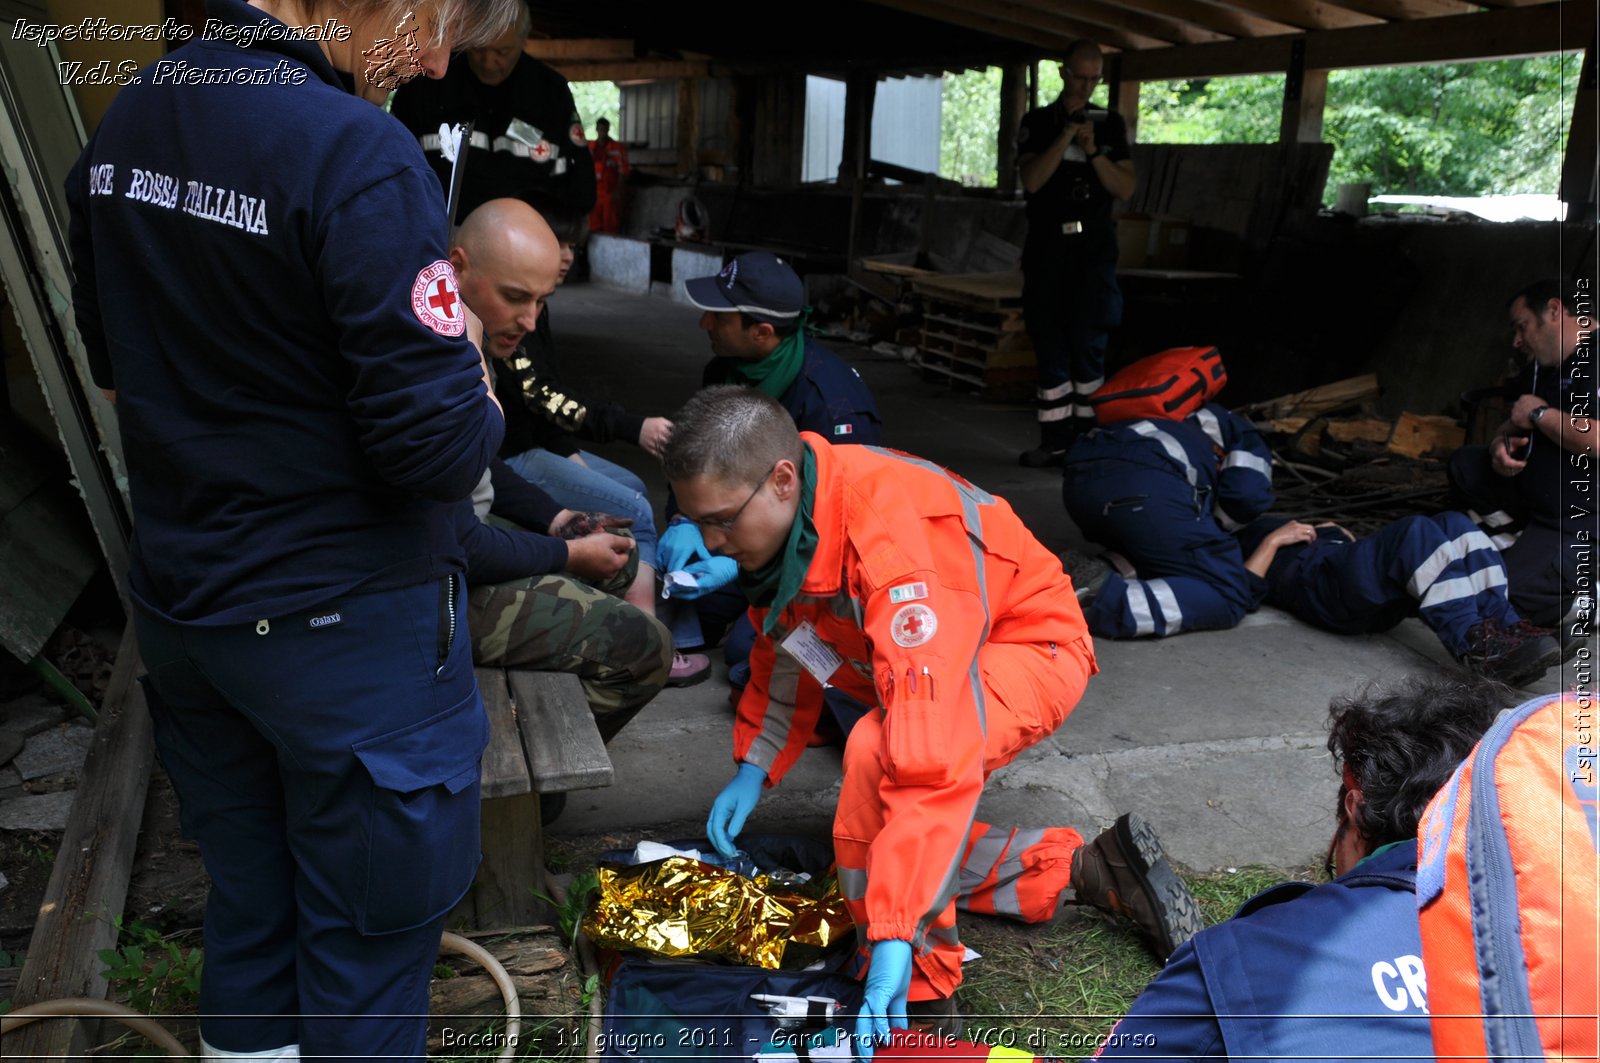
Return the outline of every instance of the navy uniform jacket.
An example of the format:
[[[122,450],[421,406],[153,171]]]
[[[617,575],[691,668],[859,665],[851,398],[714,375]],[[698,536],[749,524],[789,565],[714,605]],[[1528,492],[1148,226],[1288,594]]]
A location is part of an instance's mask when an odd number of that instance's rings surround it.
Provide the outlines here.
[[[1207,509],[1225,531],[1235,531],[1271,507],[1275,499],[1271,486],[1271,450],[1252,424],[1216,403],[1209,403],[1183,420],[1143,420],[1107,425],[1077,439],[1065,457],[1069,480],[1074,470],[1099,462],[1124,462],[1162,475],[1141,478],[1136,490],[1153,494],[1161,487],[1180,492],[1194,492],[1198,504]]]
[[[1415,894],[1416,843],[1408,841],[1376,853],[1333,882],[1316,888],[1299,883],[1266,891],[1245,904],[1232,920],[1205,930],[1177,950],[1109,1036],[1098,1058],[1305,1060],[1433,1059]]]
[[[465,53],[454,56],[445,78],[435,81],[419,78],[399,89],[390,110],[418,139],[441,182],[448,185],[453,164],[444,160],[438,141],[439,125],[474,121],[474,145],[467,158],[458,221],[477,206],[493,198],[514,197],[532,201],[545,196],[575,214],[587,216],[595,203],[596,187],[593,160],[570,87],[561,74],[524,53],[506,80],[495,87],[482,84],[472,72]],[[532,145],[512,134],[512,120],[519,120],[540,134]]]
[[[1069,144],[1056,170],[1040,189],[1025,196],[1030,240],[1061,239],[1060,224],[1067,221],[1081,221],[1088,232],[1113,231],[1112,210],[1115,201],[1093,172],[1093,164],[1076,144]],[[1060,134],[1067,124],[1068,113],[1059,101],[1030,111],[1023,116],[1017,134],[1018,156],[1041,154]],[[1096,147],[1115,163],[1131,157],[1124,120],[1119,113],[1089,106]]]
[[[67,180],[75,271],[74,306],[96,384],[115,388],[135,521],[130,587],[143,607],[180,623],[224,624],[276,617],[352,590],[397,589],[462,571],[465,560],[450,508],[475,486],[501,440],[501,419],[487,399],[477,351],[467,342],[447,251],[442,191],[411,136],[379,108],[347,93],[316,42],[259,40],[245,49],[228,41],[196,39],[150,67],[120,92]],[[254,27],[264,15],[238,0],[210,0],[207,17]],[[177,79],[180,61],[194,75],[228,83],[194,84]]]
[[[833,443],[854,443],[866,445],[882,445],[882,422],[872,394],[858,372],[835,354],[808,337],[805,342],[802,370],[779,400],[792,417],[798,430],[815,432]],[[722,359],[718,358],[708,363],[701,383],[706,386],[726,382]]]

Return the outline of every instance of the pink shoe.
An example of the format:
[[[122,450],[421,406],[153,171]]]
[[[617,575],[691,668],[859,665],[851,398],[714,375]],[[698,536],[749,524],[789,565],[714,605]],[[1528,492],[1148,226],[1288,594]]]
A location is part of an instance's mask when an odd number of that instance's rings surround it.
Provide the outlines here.
[[[685,687],[697,684],[705,680],[711,673],[711,663],[708,655],[697,653],[687,654],[675,651],[671,669],[665,685],[671,687]]]

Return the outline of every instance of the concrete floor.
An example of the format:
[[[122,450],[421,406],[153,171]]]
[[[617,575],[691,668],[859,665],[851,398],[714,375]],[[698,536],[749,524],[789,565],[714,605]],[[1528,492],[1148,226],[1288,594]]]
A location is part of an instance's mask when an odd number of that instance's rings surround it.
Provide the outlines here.
[[[1165,640],[1096,642],[1100,671],[1061,730],[991,778],[978,814],[992,823],[1027,826],[1072,825],[1090,835],[1124,811],[1140,811],[1156,825],[1170,855],[1195,870],[1259,863],[1286,870],[1320,862],[1331,833],[1337,779],[1326,751],[1324,727],[1329,700],[1366,684],[1453,665],[1431,632],[1413,618],[1385,635],[1343,638],[1313,628],[1266,606],[1233,631],[1189,633]],[[875,391],[890,445],[935,460],[1006,499],[1052,551],[1084,544],[1061,505],[1058,472],[1021,469],[1014,456],[1036,439],[1030,410],[948,391],[899,359],[835,344]],[[573,792],[554,833],[581,834],[701,820],[731,773],[731,711],[720,653],[713,678],[693,688],[665,691],[610,745],[618,783],[609,789]],[[695,310],[660,296],[629,294],[590,284],[561,289],[552,301],[552,318],[566,375],[590,394],[614,397],[637,413],[670,415],[695,389],[710,353]],[[838,790],[839,751],[813,748],[758,807],[746,830],[827,829]],[[643,475],[659,505],[666,491],[658,467],[635,447],[611,443],[601,453]],[[1556,691],[1562,677],[1553,669],[1529,693]]]

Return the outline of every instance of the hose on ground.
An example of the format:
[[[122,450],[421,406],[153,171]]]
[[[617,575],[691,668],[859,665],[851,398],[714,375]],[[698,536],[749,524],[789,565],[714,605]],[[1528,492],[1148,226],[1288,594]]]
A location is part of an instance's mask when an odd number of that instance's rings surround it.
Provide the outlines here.
[[[446,930],[442,935],[440,951],[456,953],[476,961],[487,971],[501,993],[506,1010],[507,1025],[504,1045],[498,1058],[504,1061],[515,1058],[521,1027],[521,1004],[516,987],[505,967],[484,948],[462,936]]]
[[[110,1001],[84,998],[60,998],[20,1007],[0,1018],[0,1036],[10,1035],[13,1031],[40,1019],[59,1017],[87,1017],[112,1019],[135,1031],[160,1048],[170,1057],[185,1059],[192,1058],[190,1054],[171,1032],[152,1019],[132,1009]]]
[[[58,1017],[111,1019],[142,1035],[171,1057],[186,1059],[193,1058],[173,1034],[154,1020],[134,1010],[110,1001],[85,998],[59,998],[18,1008],[0,1018],[0,1036],[5,1036],[37,1020]],[[509,974],[493,955],[475,943],[452,932],[442,934],[440,951],[462,955],[480,964],[490,976],[500,991],[505,1005],[507,1022],[505,1045],[498,1058],[504,1060],[514,1059],[521,1030],[521,1006],[516,987]]]

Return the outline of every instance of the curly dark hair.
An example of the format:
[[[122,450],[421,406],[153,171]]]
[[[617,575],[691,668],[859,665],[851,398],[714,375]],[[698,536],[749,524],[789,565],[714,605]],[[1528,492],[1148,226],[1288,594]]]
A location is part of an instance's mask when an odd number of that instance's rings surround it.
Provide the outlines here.
[[[1503,710],[1517,704],[1517,695],[1498,683],[1463,675],[1417,675],[1395,684],[1367,686],[1350,697],[1337,699],[1330,704],[1328,750],[1364,798],[1353,824],[1374,848],[1415,837],[1424,808]],[[1340,830],[1345,828],[1344,798],[1347,786],[1342,783],[1339,794]]]

